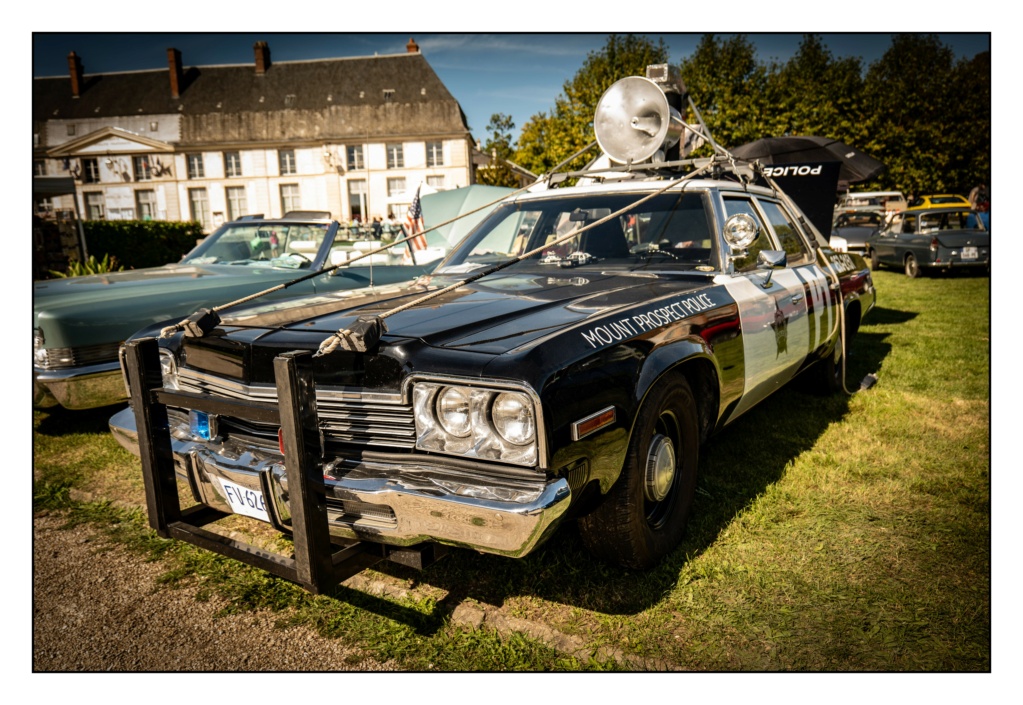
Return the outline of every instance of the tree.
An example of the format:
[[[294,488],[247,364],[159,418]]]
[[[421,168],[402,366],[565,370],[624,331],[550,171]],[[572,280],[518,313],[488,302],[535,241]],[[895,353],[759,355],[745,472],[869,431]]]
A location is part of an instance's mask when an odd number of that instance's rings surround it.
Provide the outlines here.
[[[861,60],[853,57],[836,60],[817,35],[809,34],[804,36],[796,53],[783,66],[770,74],[768,91],[774,119],[766,136],[796,135],[815,135],[833,138],[860,149],[867,139],[867,129],[862,118],[863,68]]]
[[[890,48],[868,69],[864,91],[864,113],[870,134],[863,149],[888,165],[882,179],[885,185],[918,194],[961,190],[960,177],[953,174],[953,156],[960,148],[962,125],[951,125],[949,117],[963,119],[962,97],[954,94],[954,57],[951,49],[943,45],[935,35],[902,34],[894,36]],[[988,104],[973,112],[978,122],[990,128],[990,109]]]
[[[479,169],[476,174],[476,182],[480,184],[496,186],[516,187],[519,183],[507,163],[513,154],[512,141],[512,135],[515,125],[510,116],[499,113],[491,115],[487,128],[489,136],[480,150],[490,158],[490,162],[485,166]]]
[[[562,161],[594,141],[593,115],[600,98],[613,83],[627,76],[644,75],[646,67],[651,64],[668,63],[668,51],[662,39],[655,44],[645,37],[633,35],[610,35],[602,50],[589,53],[583,65],[570,81],[563,84],[563,94],[557,97],[552,112],[535,114],[523,127],[514,161],[532,172],[539,174],[546,173]],[[581,168],[596,155],[591,153],[579,156],[566,168],[575,169]]]
[[[694,103],[702,115],[714,140],[726,148],[738,146],[770,134],[772,122],[768,96],[768,69],[756,60],[756,49],[744,35],[738,35],[722,41],[714,35],[704,35],[692,56],[682,60],[680,67],[682,77]]]

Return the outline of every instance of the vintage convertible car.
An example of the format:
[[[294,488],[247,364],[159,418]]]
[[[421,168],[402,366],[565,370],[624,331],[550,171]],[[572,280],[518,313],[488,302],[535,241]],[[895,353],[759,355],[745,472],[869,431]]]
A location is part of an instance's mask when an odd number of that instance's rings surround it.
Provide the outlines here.
[[[916,278],[926,271],[946,271],[954,269],[990,270],[990,235],[978,213],[967,208],[948,206],[925,209],[908,209],[894,216],[883,229],[873,234],[867,241],[867,255],[874,270],[887,266],[903,269],[907,276]]]
[[[577,518],[586,547],[609,563],[648,569],[679,544],[693,500],[700,447],[713,435],[798,375],[824,393],[841,387],[845,341],[876,302],[870,271],[860,256],[833,252],[791,199],[768,178],[725,154],[700,160],[671,158],[671,136],[638,154],[631,147],[657,131],[628,129],[619,144],[607,132],[631,121],[599,118],[596,131],[611,166],[575,175],[581,183],[564,187],[554,175],[506,199],[425,278],[385,290],[341,292],[240,308],[211,321],[198,311],[191,327],[153,327],[127,342],[125,364],[133,404],[109,421],[115,438],[142,458],[151,525],[159,531],[240,558],[318,591],[349,574],[347,561],[392,560],[420,566],[443,545],[517,557],[530,553],[563,522]],[[295,556],[266,553],[203,528],[232,513],[255,517],[295,536]],[[600,104],[612,112],[641,92],[640,123],[653,109],[660,125],[674,117],[671,103],[652,109],[646,101],[655,90],[670,94],[663,81],[638,77],[615,84]],[[181,510],[174,477],[194,506]],[[653,66],[654,77],[673,73]]]
[[[200,243],[178,263],[160,267],[35,282],[33,298],[34,355],[33,366],[33,403],[42,408],[60,405],[69,409],[88,409],[125,401],[127,396],[118,359],[118,349],[132,333],[156,321],[187,316],[200,307],[226,303],[275,285],[293,281],[300,274],[314,272],[378,248],[380,242],[347,239],[338,223],[315,213],[300,213],[286,219],[268,220],[248,217],[225,224]],[[442,251],[433,253],[434,262],[420,260],[417,266],[403,260],[403,251],[374,253],[331,275],[313,278],[275,294],[280,297],[407,281],[428,271]]]

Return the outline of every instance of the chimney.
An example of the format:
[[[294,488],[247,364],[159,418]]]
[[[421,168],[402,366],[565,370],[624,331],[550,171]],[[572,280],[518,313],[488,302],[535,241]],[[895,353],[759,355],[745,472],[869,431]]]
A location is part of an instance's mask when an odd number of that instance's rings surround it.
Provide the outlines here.
[[[270,51],[268,45],[265,41],[259,41],[254,44],[255,60],[255,69],[256,75],[265,75],[271,64],[270,57]]]
[[[180,92],[183,81],[183,75],[181,61],[181,52],[174,48],[168,48],[167,53],[169,68],[170,86],[172,98],[177,99],[180,97]]]
[[[80,59],[73,50],[67,57],[70,72],[71,88],[73,98],[79,98],[83,87],[83,67]]]
[[[406,45],[407,53],[419,53],[419,46],[412,37]]]

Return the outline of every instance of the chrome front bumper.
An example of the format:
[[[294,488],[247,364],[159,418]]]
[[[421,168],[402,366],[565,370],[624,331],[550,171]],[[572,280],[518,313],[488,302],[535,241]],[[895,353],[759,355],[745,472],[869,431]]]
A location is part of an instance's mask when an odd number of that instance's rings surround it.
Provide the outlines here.
[[[525,556],[545,538],[568,508],[572,496],[566,479],[540,476],[534,480],[481,478],[480,474],[426,462],[411,454],[407,461],[339,459],[324,466],[329,531],[332,536],[405,546],[431,541],[513,557]],[[197,501],[223,511],[232,511],[221,481],[261,493],[271,515],[287,525],[289,515],[287,481],[280,452],[237,442],[199,442],[190,438],[185,428],[172,428],[171,441],[177,475],[191,487]],[[138,456],[138,434],[133,410],[127,407],[110,418],[110,430],[121,445]]]
[[[119,362],[117,361],[61,370],[44,370],[33,366],[33,406],[43,408],[58,406],[73,410],[80,410],[102,407],[126,401],[128,397]]]

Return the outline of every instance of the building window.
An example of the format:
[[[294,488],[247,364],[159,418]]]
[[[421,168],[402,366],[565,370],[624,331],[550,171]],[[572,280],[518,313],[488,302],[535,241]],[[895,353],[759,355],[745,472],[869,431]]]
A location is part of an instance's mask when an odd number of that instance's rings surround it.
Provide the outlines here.
[[[90,192],[85,194],[85,198],[87,217],[90,220],[103,220],[105,217],[105,211],[103,194],[100,192]]]
[[[82,172],[82,181],[85,183],[99,183],[100,180],[98,160],[95,158],[84,158],[81,160]]]
[[[156,218],[156,198],[155,191],[151,190],[141,190],[136,192],[136,208],[137,218],[141,220],[152,220]]]
[[[33,176],[46,176],[46,165],[44,160],[33,160]]]
[[[45,214],[52,215],[53,211],[54,211],[52,198],[47,196],[45,197],[40,197],[36,202],[36,212],[39,214]]]
[[[76,133],[76,126],[73,124],[68,124],[67,127],[67,135],[70,136],[74,136]]]
[[[228,187],[226,190],[228,213],[228,220],[234,220],[247,213],[247,204],[245,187]]]
[[[389,102],[393,99],[394,95],[394,89],[383,89],[383,98],[384,102]]]
[[[135,175],[135,181],[148,181],[152,179],[152,176],[148,157],[144,156],[137,156],[133,158],[134,173]]]
[[[442,175],[435,175],[431,176],[427,176],[426,182],[428,186],[440,190],[445,188],[445,177]]]
[[[286,213],[290,211],[300,210],[301,206],[299,188],[298,184],[281,184],[280,190],[282,213]]]
[[[240,156],[240,152],[235,151],[224,153],[224,165],[226,177],[238,177],[242,176],[242,168]]]
[[[189,154],[186,156],[187,162],[188,179],[198,179],[205,178],[203,158],[201,154]]]
[[[403,151],[403,145],[399,144],[390,144],[386,146],[387,156],[387,169],[404,168]]]
[[[348,146],[347,151],[348,170],[361,170],[365,168],[364,164],[363,147],[362,145],[355,145],[353,146]]]
[[[149,126],[149,131],[154,132],[158,131],[158,122],[156,121],[150,121]]]
[[[209,204],[206,189],[202,188],[196,189],[189,189],[189,201],[192,220],[199,222],[205,229],[209,227],[210,221],[210,217]]]
[[[292,175],[297,174],[295,158],[295,153],[293,149],[289,149],[285,150],[278,150],[279,164],[279,171],[280,175]]]
[[[361,221],[365,221],[365,214],[368,210],[367,188],[365,180],[349,180],[348,185],[349,189],[350,217]]]
[[[438,167],[444,165],[443,150],[443,142],[427,142],[426,145],[427,163],[427,167]]]
[[[387,178],[387,185],[388,197],[392,197],[406,193],[406,179],[403,177]]]

